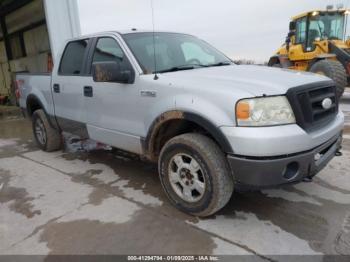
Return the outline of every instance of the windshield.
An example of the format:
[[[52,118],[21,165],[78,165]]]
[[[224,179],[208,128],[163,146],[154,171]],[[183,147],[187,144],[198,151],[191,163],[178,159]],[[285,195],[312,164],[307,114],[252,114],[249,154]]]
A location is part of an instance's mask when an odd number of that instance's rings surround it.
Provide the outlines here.
[[[310,22],[309,30],[310,38],[315,38],[319,37],[322,40],[327,39],[334,40],[343,40],[344,38],[344,15],[341,13],[334,13],[328,12],[330,13],[321,13],[315,17],[311,17]]]
[[[209,66],[217,66],[231,64],[231,60],[205,42],[193,36],[175,33],[154,33],[155,47],[153,44],[153,33],[132,33],[130,34],[124,34],[123,37],[145,73],[148,74],[158,72],[167,72],[191,69]],[[156,57],[156,71],[155,68],[154,57]]]

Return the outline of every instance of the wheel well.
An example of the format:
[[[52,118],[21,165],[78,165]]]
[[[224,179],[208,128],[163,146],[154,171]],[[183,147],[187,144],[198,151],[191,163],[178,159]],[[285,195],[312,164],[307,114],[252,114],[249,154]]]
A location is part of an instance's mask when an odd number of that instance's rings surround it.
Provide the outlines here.
[[[271,57],[268,63],[268,66],[273,66],[275,64],[280,64],[280,60],[278,56],[274,56],[272,57]]]
[[[161,150],[166,143],[172,138],[186,133],[199,133],[205,135],[210,138],[219,145],[220,148],[225,152],[227,152],[227,145],[223,145],[223,143],[211,130],[211,132],[206,128],[199,124],[193,121],[186,119],[172,119],[162,123],[152,135],[148,142],[147,139],[145,143],[146,147],[146,154],[148,158],[154,161],[157,160]]]
[[[268,63],[268,66],[272,66],[271,67],[276,64],[278,64],[283,68],[288,68],[292,66],[294,64],[288,59],[290,58],[286,55],[277,55],[272,57],[271,57]]]
[[[29,98],[28,96],[27,103],[27,111],[29,116],[31,117],[34,112],[39,109],[42,109],[43,107],[39,100],[35,97],[34,96],[30,96]]]
[[[198,132],[203,133],[204,129],[192,122],[184,119],[173,119],[175,120],[170,120],[162,124],[159,128],[155,136],[155,138],[153,142],[153,150],[152,150],[154,155],[158,156],[162,148],[165,144],[168,141],[172,138],[179,135],[186,133],[193,132]]]

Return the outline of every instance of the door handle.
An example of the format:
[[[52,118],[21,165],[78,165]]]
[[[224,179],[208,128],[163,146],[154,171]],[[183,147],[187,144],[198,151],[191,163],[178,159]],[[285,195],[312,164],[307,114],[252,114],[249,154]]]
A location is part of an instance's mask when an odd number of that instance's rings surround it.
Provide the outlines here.
[[[93,97],[93,90],[92,86],[84,86],[84,96],[87,97]]]
[[[54,84],[53,87],[53,91],[56,93],[60,93],[60,88],[59,84]]]

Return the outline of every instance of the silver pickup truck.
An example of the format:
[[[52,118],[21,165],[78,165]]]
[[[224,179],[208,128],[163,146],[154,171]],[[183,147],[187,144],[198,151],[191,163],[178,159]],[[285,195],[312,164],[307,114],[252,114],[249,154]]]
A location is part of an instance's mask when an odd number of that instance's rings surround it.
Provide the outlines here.
[[[67,132],[104,143],[123,150],[138,154],[154,162],[158,162],[160,181],[171,202],[181,210],[197,216],[208,216],[223,208],[230,198],[234,189],[255,188],[265,188],[310,179],[320,171],[335,155],[340,154],[344,116],[339,109],[334,83],[326,77],[312,74],[259,66],[237,66],[223,54],[205,42],[191,35],[175,33],[130,31],[122,33],[109,32],[81,37],[67,42],[57,60],[52,75],[17,74],[17,81],[20,97],[20,105],[24,113],[32,119],[34,136],[39,147],[46,151],[60,150],[62,144],[61,131]]]

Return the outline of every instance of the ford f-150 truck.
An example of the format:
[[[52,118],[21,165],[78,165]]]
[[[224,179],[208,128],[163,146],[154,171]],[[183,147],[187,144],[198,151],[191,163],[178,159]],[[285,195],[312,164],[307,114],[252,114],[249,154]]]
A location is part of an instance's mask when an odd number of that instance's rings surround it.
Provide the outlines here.
[[[222,208],[230,199],[234,188],[263,188],[298,182],[313,178],[335,155],[340,154],[344,116],[340,110],[334,82],[323,76],[268,67],[235,65],[229,58],[202,40],[187,34],[164,32],[131,31],[122,33],[109,32],[85,36],[67,41],[55,64],[52,75],[17,74],[21,108],[32,121],[34,136],[39,147],[46,151],[60,150],[62,143],[61,133],[66,132],[104,143],[116,148],[134,153],[158,163],[160,180],[165,192],[172,203],[181,210],[197,216],[208,216]]]

